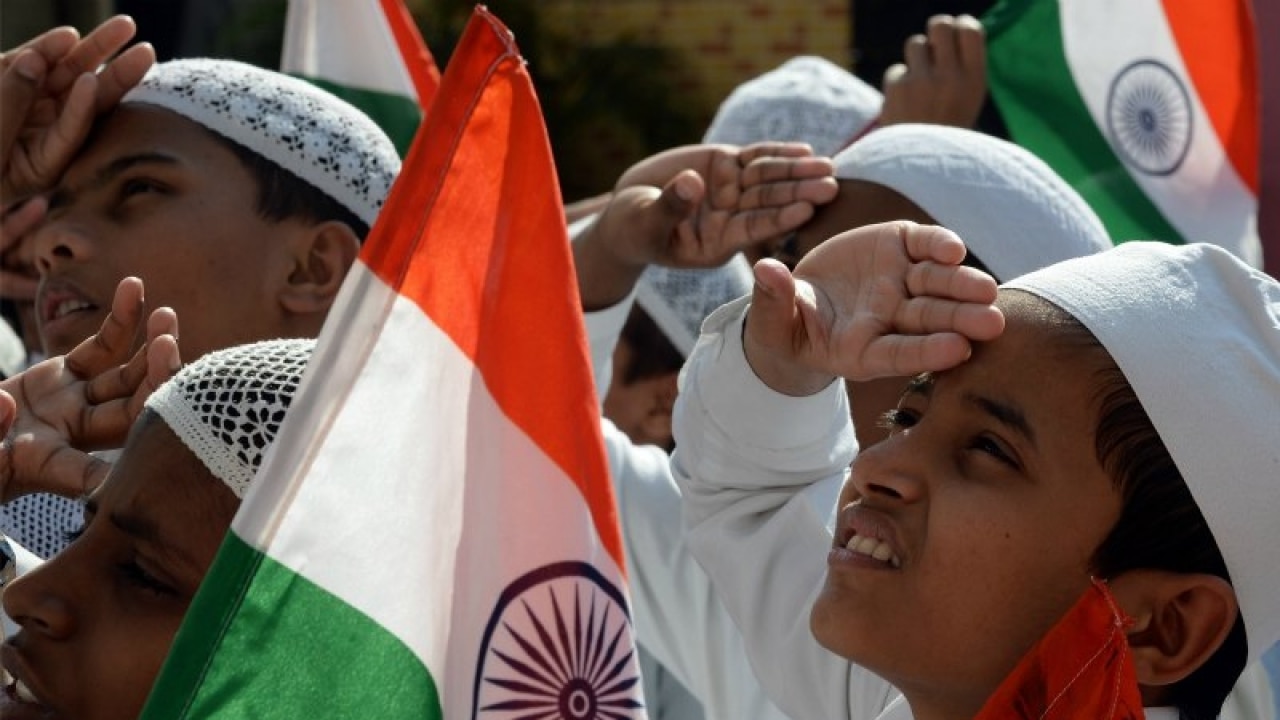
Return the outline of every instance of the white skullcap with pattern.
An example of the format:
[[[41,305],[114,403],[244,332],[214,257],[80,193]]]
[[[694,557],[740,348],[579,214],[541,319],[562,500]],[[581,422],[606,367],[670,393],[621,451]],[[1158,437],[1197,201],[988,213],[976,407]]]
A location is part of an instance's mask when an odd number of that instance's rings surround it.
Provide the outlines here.
[[[1280,283],[1250,267],[1219,246],[1204,244],[1177,246],[1152,242],[1129,242],[1109,251],[1052,266],[1005,285],[1042,297],[1074,316],[1097,338],[1124,374],[1171,456],[1209,526],[1230,575],[1245,626],[1250,663],[1280,638],[1280,568],[1274,556],[1280,545],[1280,323]]]
[[[750,292],[754,281],[750,266],[740,253],[729,260],[725,265],[711,269],[675,269],[651,265],[644,270],[636,287],[636,302],[649,316],[672,344],[685,358],[689,356],[700,334],[703,321],[717,308]]]
[[[163,107],[245,147],[323,191],[371,227],[400,169],[400,159],[392,141],[368,116],[345,101],[303,80],[235,61],[216,59],[184,59],[159,63],[150,70],[141,83],[126,94],[121,103],[143,103]]]
[[[846,70],[823,58],[814,56],[799,56],[739,86],[722,102],[703,139],[704,143],[722,143],[742,145],[763,141],[807,142],[817,155],[830,156],[847,145],[879,116],[883,98],[880,92]]]
[[[158,414],[191,452],[240,499],[244,497],[268,447],[274,441],[299,385],[315,344],[314,339],[289,339],[260,342],[209,353],[187,366],[153,393],[146,402],[146,408]]]
[[[956,233],[998,281],[1004,282],[1063,260],[1096,253],[1113,246],[1098,216],[1071,187],[1041,160],[1017,145],[974,131],[937,125],[901,124],[874,130],[834,157],[836,179],[868,181],[892,189],[922,209],[938,223]]]

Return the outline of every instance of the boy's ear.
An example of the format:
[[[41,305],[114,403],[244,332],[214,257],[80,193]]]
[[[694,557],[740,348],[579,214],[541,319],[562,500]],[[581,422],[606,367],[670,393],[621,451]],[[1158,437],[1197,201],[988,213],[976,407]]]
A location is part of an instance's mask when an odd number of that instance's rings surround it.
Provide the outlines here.
[[[279,296],[281,304],[288,312],[301,315],[327,313],[345,277],[359,253],[361,241],[346,223],[331,220],[311,225],[289,237],[289,258],[290,264],[288,277],[281,287]]]
[[[1239,610],[1234,588],[1223,578],[1203,573],[1190,574],[1147,569],[1125,572],[1108,583],[1119,605],[1135,621],[1127,634],[1139,684],[1145,686],[1166,686],[1180,681],[1202,666],[1224,642],[1235,624]]]

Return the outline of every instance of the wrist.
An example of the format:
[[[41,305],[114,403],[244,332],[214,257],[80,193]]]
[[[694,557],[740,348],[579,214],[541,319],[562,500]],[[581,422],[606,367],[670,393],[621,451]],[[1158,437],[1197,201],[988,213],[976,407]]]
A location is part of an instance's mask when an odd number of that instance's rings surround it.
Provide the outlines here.
[[[775,392],[794,397],[804,397],[814,395],[826,388],[836,379],[834,375],[814,369],[795,359],[794,355],[775,351],[754,340],[744,323],[742,343],[747,363],[758,379]]]

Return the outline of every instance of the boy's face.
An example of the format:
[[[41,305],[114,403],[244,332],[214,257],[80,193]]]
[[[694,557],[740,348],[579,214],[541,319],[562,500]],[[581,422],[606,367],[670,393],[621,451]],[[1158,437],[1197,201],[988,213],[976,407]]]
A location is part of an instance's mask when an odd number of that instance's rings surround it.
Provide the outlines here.
[[[9,690],[0,693],[0,716],[7,718],[75,718],[79,720],[131,720],[138,716],[189,604],[209,566],[239,504],[235,496],[192,455],[163,422],[155,418],[137,429],[107,481],[90,499],[83,536],[43,566],[12,582],[3,595],[5,611],[23,628],[0,649],[4,667],[34,694],[39,704],[19,702]]]
[[[1096,357],[1052,341],[1058,331],[1035,320],[1020,301],[1002,292],[999,304],[1008,321],[1000,339],[977,346],[972,360],[908,392],[900,402],[892,437],[858,455],[838,504],[835,542],[825,584],[811,611],[812,631],[823,646],[884,676],[905,692],[918,718],[942,711],[974,713],[1028,650],[1087,589],[1093,555],[1120,516],[1121,496],[1097,461],[1094,440],[1097,400],[1093,393]],[[856,536],[876,539],[855,553]]]
[[[103,120],[50,196],[49,220],[32,238],[42,282],[36,306],[41,338],[48,354],[63,354],[95,331],[107,313],[118,282],[129,274],[143,279],[149,308],[169,305],[177,311],[182,327],[182,353],[187,361],[215,349],[282,334],[272,330],[274,304],[269,278],[276,277],[285,243],[278,236],[296,223],[271,223],[256,214],[257,183],[234,154],[202,127],[174,113],[153,106],[124,104]]]

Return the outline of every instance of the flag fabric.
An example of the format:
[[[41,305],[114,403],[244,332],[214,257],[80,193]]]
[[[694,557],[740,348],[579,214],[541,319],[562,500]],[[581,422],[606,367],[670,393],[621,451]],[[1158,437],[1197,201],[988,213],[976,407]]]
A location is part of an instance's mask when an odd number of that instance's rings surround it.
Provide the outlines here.
[[[1078,718],[1101,720],[1141,720],[1144,716],[1143,705],[1126,634],[1131,622],[1119,608],[1104,582],[1095,580],[1070,611],[1033,647],[987,702],[974,720],[1072,720]]]
[[[440,80],[439,71],[414,22],[401,0],[289,0],[280,71],[303,78],[339,96],[364,111],[388,134],[403,157],[407,151],[423,114],[429,106]]]
[[[1114,240],[1155,239],[1176,243],[1209,242],[1223,246],[1254,266],[1262,266],[1261,247],[1257,231],[1260,123],[1257,60],[1249,0],[1001,0],[984,18],[988,36],[988,85],[1014,140],[1042,158],[1080,192],[1100,216]]]
[[[506,27],[480,7],[464,33],[400,177],[334,307],[278,440],[269,452],[176,639],[143,718],[527,718],[643,718],[623,558],[560,197],[548,140],[529,75]]]

